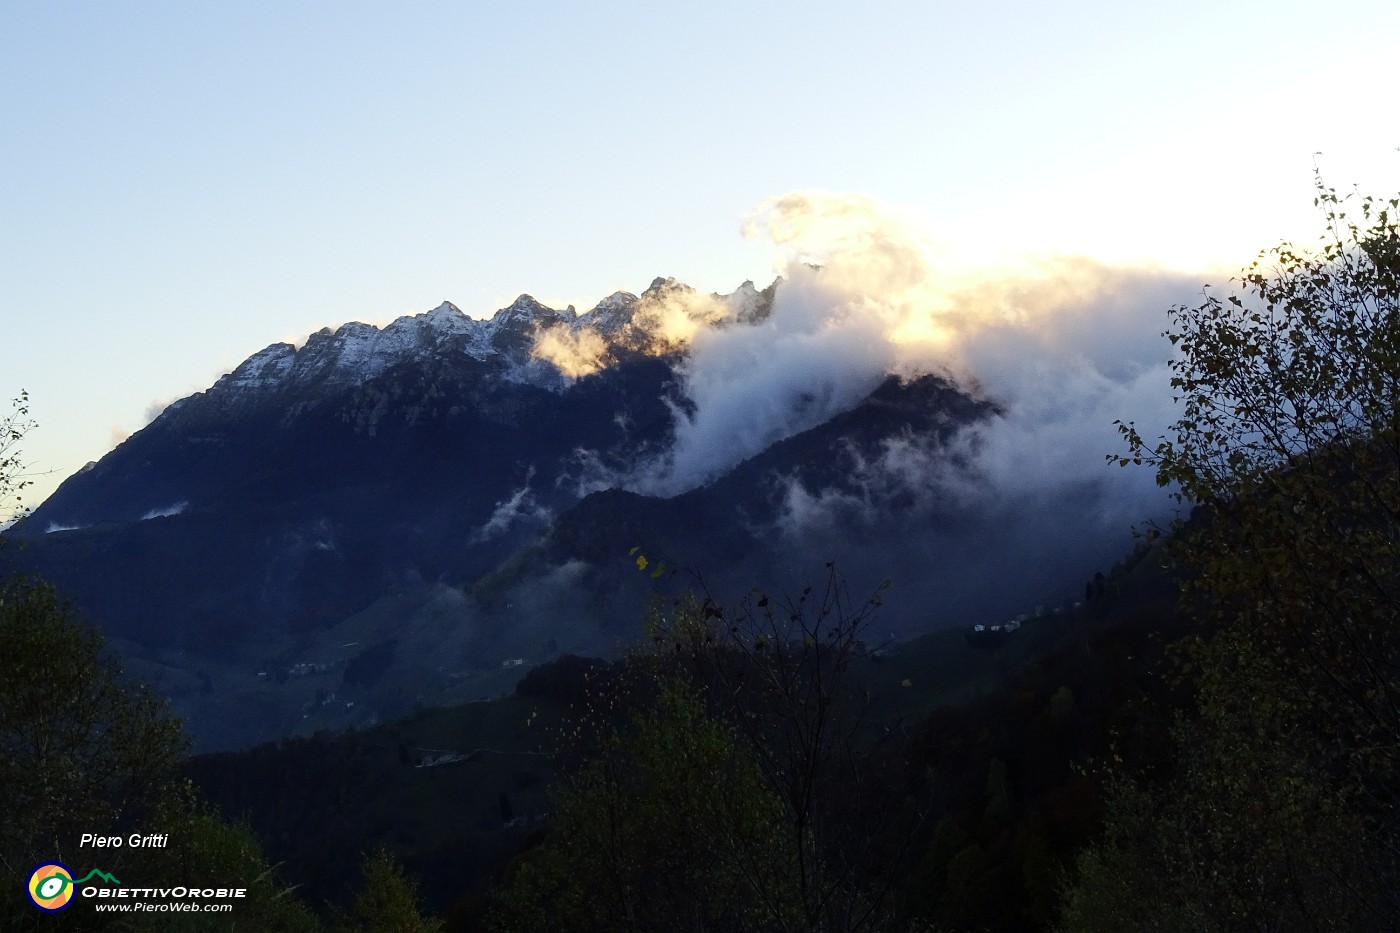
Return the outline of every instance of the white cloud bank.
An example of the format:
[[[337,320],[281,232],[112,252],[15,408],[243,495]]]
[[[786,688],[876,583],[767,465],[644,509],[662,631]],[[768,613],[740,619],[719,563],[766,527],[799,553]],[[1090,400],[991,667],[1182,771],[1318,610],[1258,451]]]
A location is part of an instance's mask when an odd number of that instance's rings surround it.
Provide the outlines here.
[[[1133,419],[1151,437],[1171,421],[1166,362],[1171,348],[1160,335],[1167,307],[1199,298],[1198,278],[1150,269],[1113,267],[1082,258],[1042,259],[988,269],[953,268],[898,213],[865,196],[800,190],[765,201],[743,223],[745,235],[772,241],[776,270],[784,279],[769,315],[755,322],[714,303],[714,297],[678,292],[652,319],[633,326],[665,328],[666,339],[689,348],[681,373],[688,407],[678,410],[674,445],[624,477],[596,470],[585,486],[621,485],[648,494],[673,495],[709,481],[778,440],[806,430],[859,403],[889,375],[942,374],[975,395],[998,402],[1005,414],[964,433],[958,442],[965,469],[950,472],[938,466],[950,453],[923,445],[889,449],[882,461],[860,465],[867,472],[884,469],[904,487],[998,500],[1087,482],[1102,486],[1104,523],[1131,523],[1163,503],[1147,471],[1109,471],[1104,455],[1121,447],[1113,421]],[[589,337],[572,337],[596,362],[602,357]]]

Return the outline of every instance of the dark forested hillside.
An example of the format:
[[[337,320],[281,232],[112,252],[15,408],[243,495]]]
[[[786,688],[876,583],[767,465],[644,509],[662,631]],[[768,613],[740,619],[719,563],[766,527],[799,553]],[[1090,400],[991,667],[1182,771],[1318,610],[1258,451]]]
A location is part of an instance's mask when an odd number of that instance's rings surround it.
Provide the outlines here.
[[[1165,678],[1164,646],[1181,630],[1174,609],[1174,584],[1160,569],[1160,551],[1153,549],[1100,582],[1088,604],[1031,618],[995,647],[979,646],[964,629],[885,647],[864,640],[850,659],[849,675],[862,712],[851,750],[860,763],[858,783],[835,797],[841,805],[826,818],[856,820],[844,843],[869,847],[873,857],[861,870],[887,887],[881,916],[928,919],[955,928],[1050,929],[1057,914],[1057,889],[1079,848],[1092,836],[1103,801],[1096,765],[1115,755],[1155,768],[1170,709],[1178,699]],[[479,929],[517,874],[509,865],[557,837],[560,806],[594,742],[577,736],[616,727],[631,735],[628,723],[654,709],[655,693],[639,687],[634,663],[562,658],[529,672],[511,699],[422,713],[399,723],[339,736],[324,735],[193,759],[188,774],[225,813],[249,820],[313,904],[343,900],[358,852],[385,844],[422,880],[425,902],[452,918],[452,929]],[[663,822],[683,818],[688,804],[663,786],[637,786],[632,792],[656,795],[660,809],[652,834],[673,833]],[[910,818],[896,826],[871,818],[865,834],[862,813],[906,812]],[[666,881],[644,875],[633,880],[640,888]],[[698,773],[683,780],[726,780],[722,775]]]

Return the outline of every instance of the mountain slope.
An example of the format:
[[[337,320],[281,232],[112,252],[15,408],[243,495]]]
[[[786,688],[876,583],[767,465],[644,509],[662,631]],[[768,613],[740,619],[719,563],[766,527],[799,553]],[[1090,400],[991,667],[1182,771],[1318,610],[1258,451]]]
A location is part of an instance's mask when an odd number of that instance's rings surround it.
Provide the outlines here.
[[[908,598],[886,620],[907,633],[953,624],[975,613],[1010,611],[1094,567],[1095,556],[1064,546],[1049,560],[1020,502],[990,502],[959,492],[977,485],[966,464],[976,427],[1001,411],[937,376],[884,377],[834,405],[821,388],[764,402],[808,407],[745,459],[725,454],[703,484],[666,486],[680,431],[694,428],[691,340],[766,334],[782,282],[758,291],[749,282],[728,296],[703,296],[672,280],[659,278],[639,296],[618,292],[584,314],[547,308],[525,295],[486,321],[471,320],[450,304],[376,328],[356,322],[258,352],[210,388],[175,403],[120,446],[64,483],[20,531],[25,547],[0,552],[0,561],[45,574],[105,630],[135,676],[169,693],[202,748],[232,747],[297,731],[368,723],[426,704],[472,699],[508,690],[527,664],[561,651],[611,653],[635,636],[652,587],[626,556],[633,546],[703,574],[721,598],[755,584],[781,588],[835,557],[859,589],[887,575],[908,586]]]

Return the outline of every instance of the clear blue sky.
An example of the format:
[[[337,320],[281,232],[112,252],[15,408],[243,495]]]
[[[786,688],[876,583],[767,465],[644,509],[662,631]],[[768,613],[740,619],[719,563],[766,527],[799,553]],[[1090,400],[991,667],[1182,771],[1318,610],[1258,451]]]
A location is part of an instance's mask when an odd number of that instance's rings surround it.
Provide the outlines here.
[[[1018,252],[1073,253],[1193,270],[1238,269],[1262,246],[1316,234],[1310,187],[1314,151],[1334,184],[1400,191],[1400,110],[1391,38],[1400,34],[1400,3],[1278,3],[633,3],[81,2],[0,0],[0,320],[5,348],[0,394],[28,389],[40,427],[24,444],[41,477],[30,503],[145,421],[149,407],[201,389],[264,345],[353,319],[381,322],[449,300],[482,317],[522,292],[582,310],[617,288],[639,291],[660,274],[719,292],[773,274],[769,248],[739,236],[740,219],[762,199],[801,187],[864,193],[909,210],[944,244],[983,261]]]

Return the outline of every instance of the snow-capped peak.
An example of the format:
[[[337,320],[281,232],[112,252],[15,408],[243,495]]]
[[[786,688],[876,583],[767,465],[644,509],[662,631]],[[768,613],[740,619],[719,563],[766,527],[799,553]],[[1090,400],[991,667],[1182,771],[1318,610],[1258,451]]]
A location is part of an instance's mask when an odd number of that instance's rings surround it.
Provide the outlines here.
[[[509,306],[497,312],[488,323],[494,333],[507,330],[525,333],[536,327],[571,322],[577,317],[571,306],[568,310],[561,311],[547,307],[528,294],[522,294]]]
[[[288,343],[275,343],[254,354],[237,367],[233,372],[220,378],[214,388],[229,391],[239,391],[265,384],[279,382],[291,369],[295,362],[296,348]]]
[[[525,293],[487,320],[472,319],[448,300],[429,311],[400,317],[384,327],[354,321],[317,331],[299,348],[287,343],[275,343],[256,353],[218,381],[211,392],[228,398],[266,389],[318,385],[358,385],[398,364],[443,354],[460,354],[500,368],[503,378],[559,388],[561,371],[535,351],[541,334],[567,331],[577,340],[586,331],[603,345],[621,341],[630,348],[629,332],[643,326],[633,320],[640,309],[674,298],[695,295],[693,289],[671,277],[657,277],[640,296],[624,291],[613,292],[582,316],[571,306],[561,311],[547,306]],[[761,303],[764,297],[748,281],[731,296],[712,296],[730,305],[741,317]]]
[[[631,320],[636,305],[640,299],[630,292],[616,291],[602,300],[593,308],[578,318],[580,325],[595,327],[601,334],[608,335],[617,332]]]

